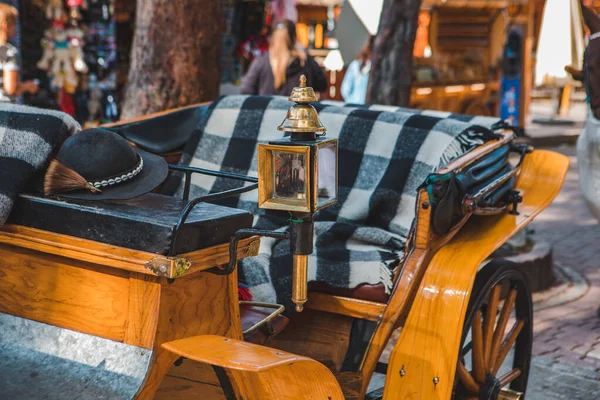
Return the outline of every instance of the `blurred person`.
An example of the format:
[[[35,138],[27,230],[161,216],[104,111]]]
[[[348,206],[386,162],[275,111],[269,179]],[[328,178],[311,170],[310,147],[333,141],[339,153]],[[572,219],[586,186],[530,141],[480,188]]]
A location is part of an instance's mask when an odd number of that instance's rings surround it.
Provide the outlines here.
[[[18,16],[18,12],[16,8],[4,3],[0,3],[0,102],[12,102],[16,96],[26,93],[36,93],[38,89],[38,84],[34,81],[19,82],[19,71],[18,52],[17,48],[8,42],[8,39],[15,36]]]
[[[356,59],[351,62],[348,67],[341,86],[341,94],[345,102],[357,104],[364,104],[365,102],[371,67],[371,59],[374,40],[374,36],[371,36],[360,51]]]
[[[260,95],[280,95],[289,96],[294,87],[298,86],[300,76],[304,74],[307,79],[307,86],[312,87],[317,92],[324,92],[327,88],[327,78],[324,72],[314,59],[308,55],[304,49],[297,43],[295,24],[291,21],[286,20],[276,24],[271,35],[269,50],[254,60],[242,81],[241,94]]]

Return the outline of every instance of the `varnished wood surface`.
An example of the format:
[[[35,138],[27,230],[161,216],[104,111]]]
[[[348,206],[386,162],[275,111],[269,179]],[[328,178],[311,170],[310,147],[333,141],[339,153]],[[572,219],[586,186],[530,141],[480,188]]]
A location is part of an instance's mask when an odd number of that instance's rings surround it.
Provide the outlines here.
[[[333,375],[325,366],[311,359],[282,351],[241,341],[213,335],[205,335],[171,342],[163,344],[164,348],[176,354],[199,362],[203,362],[222,367],[226,370],[238,395],[244,398],[253,399],[305,399],[303,398],[344,399],[343,395]]]
[[[427,249],[430,245],[432,237],[431,228],[431,214],[432,208],[427,191],[423,190],[418,197],[418,201],[416,205],[418,211],[416,220],[417,228],[415,234],[415,249]]]
[[[157,322],[160,300],[161,286],[157,278],[142,274],[134,273],[130,273],[129,282],[129,294],[128,313],[125,330],[124,342],[146,348],[151,349],[154,344],[154,337],[157,327]]]
[[[172,367],[178,356],[162,348],[163,343],[204,334],[210,334],[226,336],[233,339],[242,339],[241,323],[239,315],[237,285],[237,270],[231,274],[226,276],[203,272],[179,278],[169,285],[165,278],[161,280],[162,284],[157,328],[154,345],[155,362],[148,373],[145,385],[139,395],[139,399],[152,399],[154,395],[161,385],[163,379]]]
[[[305,305],[305,308],[310,309],[334,313],[373,321],[377,321],[381,316],[385,308],[386,304],[358,299],[350,298],[315,292],[309,292],[308,301]]]
[[[244,371],[230,370],[228,374],[233,382],[234,389],[240,398],[248,399],[273,400],[325,399],[330,400],[345,400],[342,392],[333,374],[324,366],[314,361],[303,360],[299,362],[288,364],[260,373],[256,373]]]
[[[129,272],[95,265],[94,266],[56,256],[0,244],[0,312],[9,314],[122,342],[125,340],[129,298]]]
[[[214,335],[206,335],[202,336],[192,337],[165,343],[161,346],[178,356],[228,369],[232,369],[255,372],[265,371],[280,366],[309,359],[305,357],[259,345]]]
[[[88,262],[133,272],[155,276],[153,272],[146,268],[146,263],[155,258],[166,258],[157,254],[134,250],[93,241],[31,228],[15,225],[2,225],[0,229],[0,242],[45,253],[57,255],[75,260]],[[185,258],[192,263],[191,268],[184,275],[208,269],[219,266],[229,261],[229,243],[219,245],[178,256],[176,257]],[[240,240],[238,247],[238,257],[243,258],[257,254],[260,240],[256,237]]]
[[[171,376],[167,376],[163,381],[161,386],[155,395],[154,400],[227,400],[220,386],[218,385],[203,384],[196,381]]]
[[[429,222],[431,217],[431,207],[425,208],[422,205],[425,199],[429,199],[426,191],[422,189],[418,192],[416,204],[419,205],[416,218],[417,230],[414,240],[419,237],[421,249],[415,245],[411,253],[407,257],[403,268],[398,268],[394,277],[395,285],[387,305],[374,333],[361,365],[362,380],[361,397],[366,394],[367,386],[385,347],[393,331],[398,326],[408,313],[411,303],[426,267],[434,251],[430,244],[425,242],[431,238]]]
[[[0,229],[0,256],[3,261],[0,265],[0,312],[6,313],[154,350],[154,355],[144,385],[139,395],[139,399],[152,399],[167,372],[177,357],[159,347],[164,342],[201,334],[216,334],[241,339],[242,335],[238,304],[237,271],[227,276],[217,275],[202,271],[204,265],[214,266],[218,263],[228,261],[227,244],[186,255],[198,266],[172,282],[135,267],[135,263],[155,255],[18,226],[5,226]],[[240,247],[242,258],[257,252],[258,239],[251,238]],[[166,388],[161,393],[169,392]]]
[[[449,399],[453,386],[464,319],[472,286],[478,267],[487,256],[526,225],[550,203],[560,190],[569,164],[567,157],[549,151],[536,151],[527,157],[517,183],[517,189],[521,191],[523,202],[519,207],[520,215],[506,214],[494,217],[473,217],[455,237],[435,255],[428,267],[402,333],[391,355],[385,390],[385,400],[402,399]],[[403,367],[406,375],[398,380],[399,370]],[[438,377],[437,386],[432,380]]]

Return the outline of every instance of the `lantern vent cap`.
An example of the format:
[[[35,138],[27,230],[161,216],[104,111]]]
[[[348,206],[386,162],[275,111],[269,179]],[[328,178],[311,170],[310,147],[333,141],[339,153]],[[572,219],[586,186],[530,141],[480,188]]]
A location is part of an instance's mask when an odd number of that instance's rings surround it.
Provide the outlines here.
[[[308,133],[313,132],[325,132],[326,129],[318,118],[318,114],[316,110],[310,103],[318,100],[315,95],[314,91],[312,87],[306,87],[306,78],[304,74],[300,78],[300,86],[294,88],[289,100],[297,103],[290,107],[284,120],[278,128],[278,130],[288,132]]]

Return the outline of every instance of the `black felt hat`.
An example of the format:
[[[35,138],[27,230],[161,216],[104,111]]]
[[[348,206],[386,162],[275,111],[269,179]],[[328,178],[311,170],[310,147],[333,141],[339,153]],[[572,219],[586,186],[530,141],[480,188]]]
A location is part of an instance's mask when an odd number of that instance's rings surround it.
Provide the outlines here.
[[[92,200],[122,200],[134,198],[152,191],[166,179],[168,172],[168,165],[163,158],[132,147],[126,140],[117,134],[104,129],[96,128],[81,131],[67,139],[61,147],[55,160],[52,161],[45,175],[44,188],[45,195],[57,195],[69,198]]]

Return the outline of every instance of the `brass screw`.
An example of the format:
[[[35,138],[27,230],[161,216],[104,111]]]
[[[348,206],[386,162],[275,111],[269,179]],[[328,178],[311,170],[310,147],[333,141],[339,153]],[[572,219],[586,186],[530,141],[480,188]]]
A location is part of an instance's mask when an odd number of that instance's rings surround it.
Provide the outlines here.
[[[403,377],[404,377],[406,373],[404,367],[403,365],[399,372],[400,376]]]
[[[434,377],[433,380],[434,385],[437,385],[439,383],[439,379],[438,377]]]

